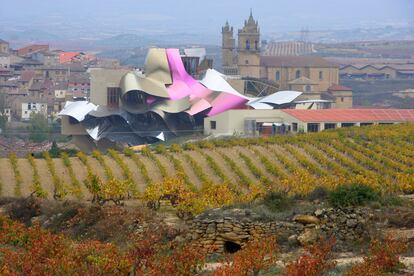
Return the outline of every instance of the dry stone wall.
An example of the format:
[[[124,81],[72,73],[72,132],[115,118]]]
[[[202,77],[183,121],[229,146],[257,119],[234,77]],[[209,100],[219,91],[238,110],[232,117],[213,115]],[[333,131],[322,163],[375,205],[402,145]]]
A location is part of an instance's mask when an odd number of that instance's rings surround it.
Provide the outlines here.
[[[284,220],[279,220],[267,221],[249,210],[238,209],[234,209],[222,211],[214,210],[197,217],[191,222],[190,229],[190,233],[187,238],[200,246],[200,248],[209,252],[231,252],[244,247],[249,241],[266,236],[276,236],[280,243],[284,243],[292,245],[304,245],[313,243],[322,237],[327,237],[334,236],[337,240],[337,247],[341,249],[354,242],[361,241],[369,236],[370,228],[373,216],[369,209],[365,208],[355,208],[339,209],[327,208],[325,209],[319,209],[312,213],[293,216]]]

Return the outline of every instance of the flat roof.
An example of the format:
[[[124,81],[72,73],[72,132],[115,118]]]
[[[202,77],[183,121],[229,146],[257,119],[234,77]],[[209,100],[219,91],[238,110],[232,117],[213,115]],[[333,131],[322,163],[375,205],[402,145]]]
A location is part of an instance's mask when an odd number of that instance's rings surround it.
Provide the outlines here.
[[[366,122],[414,122],[414,109],[328,109],[310,110],[288,109],[281,110],[290,115],[303,122]]]

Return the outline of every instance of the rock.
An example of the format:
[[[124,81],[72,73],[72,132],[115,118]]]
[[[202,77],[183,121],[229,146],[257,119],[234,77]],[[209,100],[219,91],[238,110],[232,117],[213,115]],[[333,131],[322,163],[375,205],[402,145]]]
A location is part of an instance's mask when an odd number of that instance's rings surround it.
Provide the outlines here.
[[[354,219],[348,219],[346,223],[347,227],[353,228],[357,226],[358,224],[358,220]]]
[[[296,235],[292,235],[288,237],[288,243],[291,245],[297,245],[298,243],[298,236]]]
[[[318,209],[314,212],[315,216],[317,216],[318,217],[324,214],[324,210],[322,209]]]
[[[319,231],[316,229],[307,229],[297,238],[301,245],[308,245],[314,243],[318,240],[319,236]]]
[[[304,225],[309,224],[319,224],[320,222],[320,221],[317,217],[309,215],[297,215],[292,219],[295,221],[304,224]]]

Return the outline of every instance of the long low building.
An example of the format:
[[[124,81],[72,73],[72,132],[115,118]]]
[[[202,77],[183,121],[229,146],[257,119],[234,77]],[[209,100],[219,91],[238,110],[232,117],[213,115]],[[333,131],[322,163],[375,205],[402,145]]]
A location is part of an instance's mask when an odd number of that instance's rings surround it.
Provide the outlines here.
[[[345,127],[403,123],[414,122],[414,109],[331,109],[309,110],[288,109],[272,110],[252,110],[230,110],[212,117],[204,118],[204,131],[206,135],[223,136],[232,135],[253,136],[279,134],[291,132],[295,133],[302,132],[316,132],[324,130]]]

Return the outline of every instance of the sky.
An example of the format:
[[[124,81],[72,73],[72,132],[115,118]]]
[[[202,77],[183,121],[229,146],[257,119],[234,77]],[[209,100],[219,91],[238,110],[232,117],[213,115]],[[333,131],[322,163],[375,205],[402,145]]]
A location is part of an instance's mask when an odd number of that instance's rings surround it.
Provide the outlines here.
[[[259,20],[262,32],[278,32],[297,31],[304,27],[313,30],[333,30],[338,29],[383,27],[387,25],[396,26],[414,26],[414,0],[408,0],[207,0],[203,1],[195,0],[14,0],[10,1],[0,0],[0,26],[6,26],[10,28],[25,26],[37,27],[47,26],[46,30],[60,30],[64,27],[70,27],[76,34],[76,30],[87,32],[97,31],[102,32],[106,30],[110,33],[163,33],[167,32],[178,33],[183,32],[213,34],[218,32],[227,19],[236,28],[240,28],[252,7],[255,18]]]

